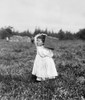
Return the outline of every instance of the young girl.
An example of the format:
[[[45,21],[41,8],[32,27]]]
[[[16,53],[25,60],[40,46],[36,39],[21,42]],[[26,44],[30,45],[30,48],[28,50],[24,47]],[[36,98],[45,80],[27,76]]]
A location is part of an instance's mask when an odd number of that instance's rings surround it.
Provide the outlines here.
[[[45,48],[44,45],[46,35],[40,34],[39,34],[35,36],[34,41],[36,46],[37,52],[37,54],[35,58],[34,64],[32,72],[32,75],[34,75],[38,78],[35,79],[38,81],[42,81],[42,80],[55,78],[55,76],[58,76],[58,73],[57,73],[54,61],[52,57],[53,57],[53,53],[51,49]]]

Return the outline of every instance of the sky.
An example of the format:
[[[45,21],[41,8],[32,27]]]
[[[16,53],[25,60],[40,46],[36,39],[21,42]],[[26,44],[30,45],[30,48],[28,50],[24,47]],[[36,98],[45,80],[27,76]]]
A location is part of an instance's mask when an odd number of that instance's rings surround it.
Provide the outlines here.
[[[14,27],[15,30],[22,31],[29,30],[33,32],[35,29],[36,28],[44,29],[48,29],[48,30],[56,32],[60,30],[61,29],[65,31],[77,32],[78,31],[81,29],[85,28],[85,0],[0,0],[0,28],[3,27],[10,26]]]

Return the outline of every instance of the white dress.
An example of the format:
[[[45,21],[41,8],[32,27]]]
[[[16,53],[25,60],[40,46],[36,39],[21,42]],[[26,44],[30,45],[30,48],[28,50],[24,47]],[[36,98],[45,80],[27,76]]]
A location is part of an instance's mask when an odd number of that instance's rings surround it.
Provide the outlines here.
[[[50,49],[44,48],[44,46],[38,46],[36,45],[37,50],[37,54],[35,58],[34,64],[32,72],[32,74],[37,76],[38,77],[43,78],[41,79],[56,77],[54,76],[58,76],[58,75],[55,65],[53,58],[52,59],[53,53]]]

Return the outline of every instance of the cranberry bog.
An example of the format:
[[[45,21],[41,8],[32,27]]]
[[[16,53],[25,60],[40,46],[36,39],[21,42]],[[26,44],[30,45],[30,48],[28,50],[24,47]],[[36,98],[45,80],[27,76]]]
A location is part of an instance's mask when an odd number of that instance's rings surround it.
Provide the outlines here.
[[[34,44],[26,42],[7,42],[4,40],[0,40],[0,100],[82,100],[82,96],[83,98],[85,94],[85,42],[80,40],[75,40],[69,41],[71,40],[63,41],[58,41],[56,44],[56,53],[53,59],[54,59],[56,65],[56,69],[57,69],[59,76],[54,79],[44,81],[36,83],[31,80],[31,74],[36,53],[36,49],[34,45]]]

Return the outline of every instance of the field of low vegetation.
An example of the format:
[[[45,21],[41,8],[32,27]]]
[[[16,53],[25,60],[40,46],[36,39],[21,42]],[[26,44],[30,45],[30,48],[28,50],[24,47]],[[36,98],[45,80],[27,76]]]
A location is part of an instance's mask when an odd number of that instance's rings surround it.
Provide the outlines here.
[[[81,100],[81,97],[85,95],[85,42],[80,40],[64,40],[60,41],[60,39],[56,44],[56,54],[54,58],[55,64],[56,64],[56,68],[59,74],[59,76],[54,80],[48,80],[37,83],[33,82],[31,78],[31,74],[33,66],[34,59],[36,54],[36,50],[34,44],[33,44],[29,42],[6,42],[6,40],[0,40],[0,100]]]

